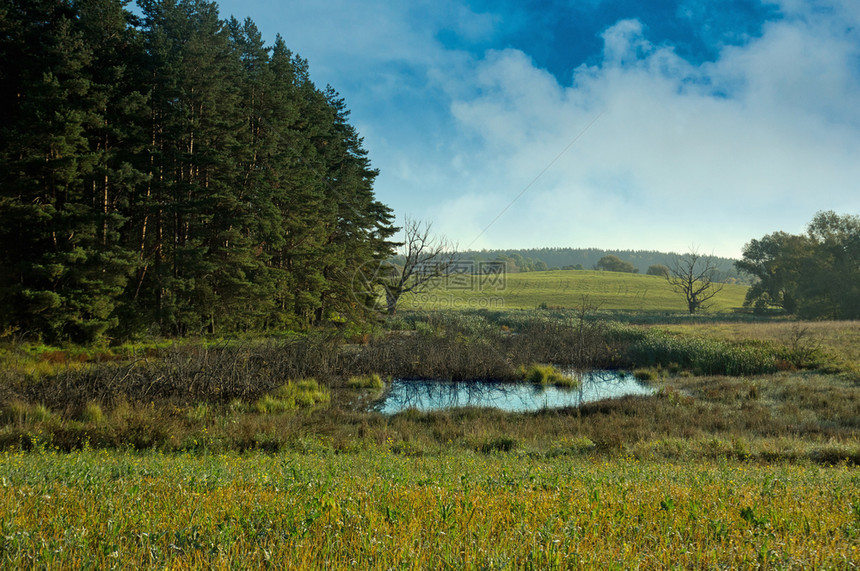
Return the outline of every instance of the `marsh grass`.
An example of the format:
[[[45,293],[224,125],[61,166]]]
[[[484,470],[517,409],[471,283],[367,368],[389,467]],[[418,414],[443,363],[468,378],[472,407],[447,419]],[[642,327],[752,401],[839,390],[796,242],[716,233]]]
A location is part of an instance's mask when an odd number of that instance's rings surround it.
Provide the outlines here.
[[[631,366],[646,367],[666,367],[689,370],[698,375],[726,374],[736,376],[769,374],[777,371],[780,357],[785,352],[773,344],[750,339],[739,341],[732,341],[694,336],[685,336],[658,329],[647,329],[631,330],[627,329],[618,333],[629,342],[624,350],[624,358]]]
[[[103,423],[105,420],[105,416],[102,408],[97,402],[88,402],[81,413],[81,420],[86,423],[96,424],[97,425]]]
[[[579,386],[579,381],[573,377],[565,375],[562,371],[551,365],[537,364],[533,364],[529,366],[521,368],[522,376],[527,382],[546,386],[547,385],[572,388]]]
[[[377,372],[369,375],[350,376],[346,381],[346,387],[354,389],[381,389],[385,387],[385,383]]]
[[[649,382],[658,380],[661,376],[659,371],[655,368],[641,368],[633,370],[632,374],[637,380]]]
[[[56,369],[52,374],[31,374],[14,367],[0,369],[0,402],[22,401],[43,404],[53,410],[84,406],[91,401],[107,407],[118,401],[187,404],[202,402],[222,404],[238,399],[251,403],[280,387],[286,379],[317,378],[321,383],[334,386],[341,378],[356,385],[361,378],[377,386],[374,375],[399,378],[454,380],[516,380],[522,376],[518,369],[537,363],[550,363],[562,367],[579,369],[638,367],[682,368],[697,374],[752,375],[776,371],[791,351],[772,342],[747,339],[730,341],[606,322],[582,310],[550,313],[506,312],[443,313],[400,318],[399,329],[357,345],[345,343],[342,337],[321,333],[296,339],[206,344],[194,342],[158,348],[154,355],[149,351],[126,351],[128,358]],[[795,354],[804,350],[795,343]]]
[[[270,394],[264,395],[255,402],[252,408],[257,412],[264,414],[276,414],[303,408],[308,408],[330,402],[330,392],[325,388],[320,386],[315,379],[304,379],[295,382],[291,381],[279,387]]]
[[[860,395],[856,324],[810,324],[805,331],[783,323],[668,325],[653,328],[605,323],[573,310],[534,315],[518,312],[397,317],[402,329],[346,345],[327,334],[273,342],[174,345],[85,366],[57,362],[54,370],[35,374],[14,366],[0,372],[0,552],[5,568],[283,568],[287,569],[494,568],[699,568],[849,568],[860,559]],[[418,376],[516,378],[522,365],[575,362],[637,365],[655,376],[656,393],[526,413],[471,408],[384,416],[350,405],[364,392],[349,388],[349,378],[408,371]]]
[[[795,368],[820,368],[833,372],[847,369],[853,372],[860,370],[860,321],[831,321],[803,322],[783,320],[710,323],[706,325],[698,324],[685,324],[659,325],[660,329],[687,336],[694,336],[722,341],[729,340],[769,343],[783,348],[783,358]]]
[[[402,329],[360,344],[345,344],[326,334],[282,341],[176,345],[160,348],[157,357],[138,351],[132,361],[111,361],[86,369],[70,368],[53,376],[36,378],[14,371],[0,370],[0,447],[31,449],[34,442],[64,450],[92,447],[173,450],[289,450],[311,435],[325,436],[338,449],[359,449],[391,440],[409,453],[432,454],[449,445],[474,450],[498,438],[513,438],[519,451],[545,454],[554,440],[584,438],[595,444],[590,454],[636,453],[696,457],[714,452],[699,441],[745,441],[751,458],[780,458],[784,451],[778,441],[801,442],[785,458],[815,461],[838,456],[857,461],[860,408],[855,362],[837,376],[818,370],[779,369],[779,357],[790,344],[784,327],[763,341],[733,334],[717,325],[702,326],[696,335],[676,331],[674,325],[657,328],[606,323],[578,312],[531,316],[522,312],[398,316]],[[635,367],[639,377],[648,370],[658,391],[654,396],[629,398],[530,414],[506,414],[484,409],[443,416],[415,411],[381,418],[363,408],[381,393],[349,389],[351,376],[366,384],[388,374],[408,378],[517,380],[530,364],[566,362]],[[832,324],[816,350],[825,355],[833,351],[838,327]],[[654,443],[688,441],[684,450]],[[292,381],[314,377],[315,384]]]

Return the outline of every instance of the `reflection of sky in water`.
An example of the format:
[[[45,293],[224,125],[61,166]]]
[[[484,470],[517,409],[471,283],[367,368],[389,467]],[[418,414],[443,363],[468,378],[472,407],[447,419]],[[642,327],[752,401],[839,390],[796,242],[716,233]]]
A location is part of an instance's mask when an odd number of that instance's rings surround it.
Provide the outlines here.
[[[385,414],[392,414],[410,408],[426,411],[470,406],[477,407],[490,407],[516,412],[538,410],[545,408],[558,408],[628,395],[648,395],[654,392],[653,388],[642,384],[629,374],[621,376],[616,371],[597,371],[581,375],[569,373],[581,377],[582,382],[579,388],[568,388],[520,383],[423,381],[394,380],[390,382],[385,395],[373,408]]]

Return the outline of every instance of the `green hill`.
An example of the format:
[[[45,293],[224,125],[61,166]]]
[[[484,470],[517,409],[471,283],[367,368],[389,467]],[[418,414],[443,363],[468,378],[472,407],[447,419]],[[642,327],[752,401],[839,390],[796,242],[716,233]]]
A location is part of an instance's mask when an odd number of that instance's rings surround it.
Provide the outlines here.
[[[613,255],[632,264],[640,273],[645,274],[649,266],[659,264],[671,267],[678,254],[646,250],[619,250],[592,248],[548,248],[466,251],[458,253],[461,260],[490,261],[502,257],[519,256],[525,260],[543,261],[549,269],[562,269],[579,265],[583,269],[592,270],[599,260],[606,255]],[[749,276],[739,273],[734,266],[735,259],[714,256],[713,260],[717,269],[716,281],[748,282]]]
[[[553,271],[510,274],[484,284],[479,276],[458,276],[458,280],[440,284],[419,294],[404,296],[399,309],[475,309],[479,308],[500,309],[534,309],[544,304],[549,307],[576,308],[587,298],[588,303],[599,305],[600,309],[655,312],[685,312],[684,297],[672,290],[664,278],[656,276],[615,272],[557,270]],[[742,306],[747,286],[732,284],[721,284],[724,288],[712,300],[710,312],[729,312]]]

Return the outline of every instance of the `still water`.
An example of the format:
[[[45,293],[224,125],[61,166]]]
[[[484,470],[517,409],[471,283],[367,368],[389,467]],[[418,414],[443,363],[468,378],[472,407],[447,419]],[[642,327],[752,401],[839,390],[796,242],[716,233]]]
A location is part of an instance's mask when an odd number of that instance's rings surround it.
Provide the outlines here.
[[[655,392],[654,388],[641,383],[628,373],[613,371],[594,371],[587,373],[567,373],[581,379],[581,386],[577,388],[566,388],[525,383],[423,381],[393,380],[387,385],[385,394],[372,408],[386,414],[393,414],[411,408],[423,411],[440,410],[459,407],[491,407],[513,412],[533,411],[548,408],[574,407],[584,403],[630,395],[649,395]]]

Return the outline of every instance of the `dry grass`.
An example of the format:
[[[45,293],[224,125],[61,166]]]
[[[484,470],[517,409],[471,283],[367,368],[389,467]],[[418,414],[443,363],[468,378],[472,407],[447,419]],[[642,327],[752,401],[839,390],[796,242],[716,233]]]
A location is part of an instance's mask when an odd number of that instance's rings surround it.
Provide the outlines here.
[[[797,342],[803,342],[819,346],[843,364],[853,363],[860,366],[860,321],[816,321],[806,322],[784,321],[750,323],[738,322],[693,324],[659,325],[660,328],[679,333],[723,340],[752,340],[767,341],[787,345]]]
[[[9,373],[0,390],[0,446],[18,448],[46,446],[68,451],[88,446],[220,451],[258,449],[274,451],[300,448],[307,436],[323,436],[338,450],[365,449],[391,440],[404,455],[435,455],[452,447],[470,450],[518,450],[539,455],[552,453],[558,440],[588,439],[591,454],[633,454],[651,458],[697,459],[718,457],[860,462],[860,394],[854,362],[843,362],[844,374],[797,370],[787,362],[785,370],[772,375],[690,376],[683,363],[688,356],[693,367],[708,370],[736,362],[735,370],[756,370],[759,355],[772,355],[765,364],[773,365],[772,347],[784,343],[811,343],[828,353],[838,352],[857,332],[857,323],[809,324],[811,332],[788,323],[663,326],[684,336],[641,336],[636,328],[618,330],[574,318],[531,318],[516,314],[503,325],[477,316],[438,316],[417,324],[415,332],[373,339],[364,345],[340,347],[328,340],[164,349],[157,358],[125,363],[106,363],[92,370],[71,369],[56,377],[22,379]],[[598,363],[606,356],[622,361],[623,340],[608,345],[603,339],[618,338],[650,341],[636,346],[652,381],[662,390],[656,395],[587,405],[580,408],[519,415],[477,410],[422,414],[411,412],[387,418],[362,410],[380,391],[346,387],[377,381],[373,373],[470,378],[520,378],[516,363],[557,362],[563,358]],[[312,369],[322,372],[313,390],[303,392],[286,380],[306,378]],[[756,340],[738,346],[737,339],[755,340],[756,335],[770,340],[767,346]]]

